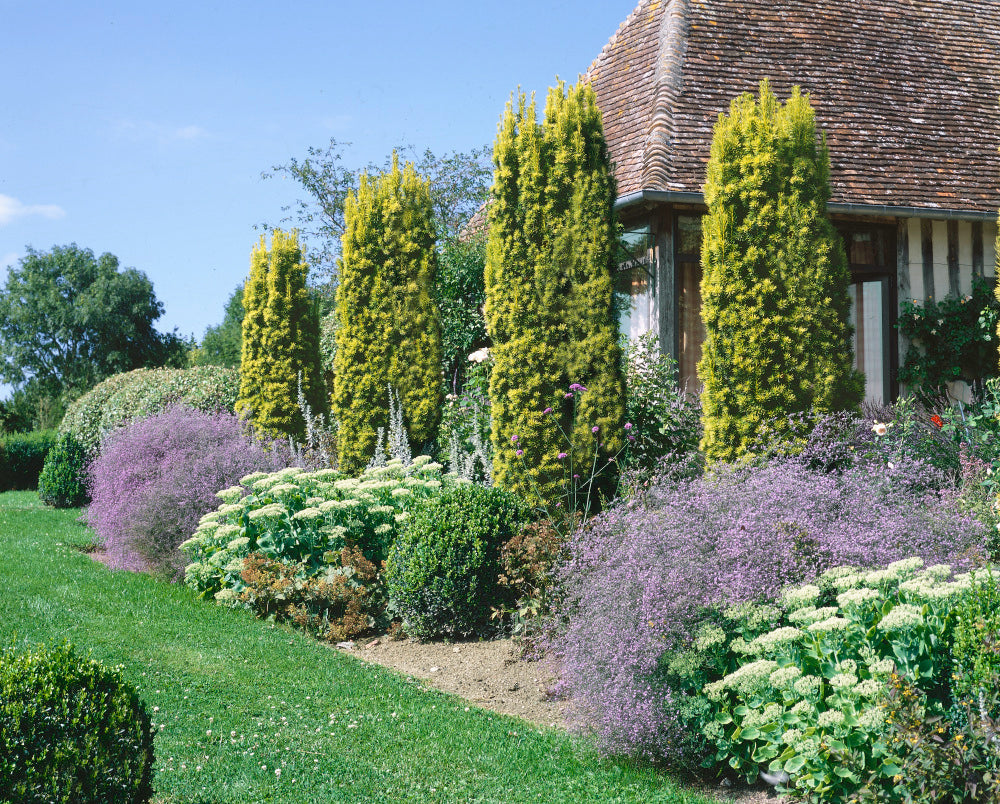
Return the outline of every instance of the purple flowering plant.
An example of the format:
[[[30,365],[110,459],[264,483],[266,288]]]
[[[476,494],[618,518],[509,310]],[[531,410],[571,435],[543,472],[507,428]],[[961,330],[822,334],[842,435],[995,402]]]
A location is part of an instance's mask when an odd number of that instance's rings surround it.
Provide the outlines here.
[[[87,513],[88,522],[115,566],[128,569],[154,569],[169,575],[178,576],[187,562],[177,548],[196,529],[202,515],[218,506],[217,490],[233,485],[241,476],[254,471],[270,471],[287,465],[289,455],[279,444],[271,446],[253,437],[239,418],[230,413],[206,413],[189,408],[178,407],[133,423],[111,434],[89,469],[92,501]]]
[[[984,527],[958,505],[958,491],[942,471],[905,455],[891,467],[878,460],[859,461],[838,472],[815,471],[800,457],[782,457],[763,464],[718,468],[704,476],[655,484],[646,494],[618,502],[569,535],[569,558],[559,571],[564,597],[555,616],[561,623],[550,644],[563,666],[562,684],[573,700],[578,724],[597,735],[605,751],[697,766],[704,746],[699,725],[705,706],[700,687],[731,671],[710,646],[728,644],[743,628],[747,641],[779,624],[767,618],[767,607],[722,628],[719,613],[735,605],[753,606],[774,599],[788,584],[806,581],[835,566],[875,568],[915,555],[929,565],[947,563],[959,568],[983,558]]]
[[[627,452],[631,441],[627,438],[618,452],[602,461],[599,454],[602,446],[600,428],[597,424],[589,429],[598,449],[588,450],[591,455],[590,460],[581,465],[580,450],[569,435],[576,430],[580,397],[589,390],[580,383],[572,383],[563,395],[563,403],[569,400],[573,402],[569,429],[564,428],[553,406],[546,407],[541,414],[556,428],[567,447],[556,455],[563,472],[560,492],[554,502],[547,501],[524,466],[524,451],[519,434],[512,435],[510,441],[512,445],[519,447],[515,452],[535,493],[539,511],[561,535],[565,536],[573,529],[582,528],[598,506],[598,480],[615,472],[619,458]],[[624,428],[628,437],[632,424],[626,423]],[[611,499],[618,495],[616,486]]]

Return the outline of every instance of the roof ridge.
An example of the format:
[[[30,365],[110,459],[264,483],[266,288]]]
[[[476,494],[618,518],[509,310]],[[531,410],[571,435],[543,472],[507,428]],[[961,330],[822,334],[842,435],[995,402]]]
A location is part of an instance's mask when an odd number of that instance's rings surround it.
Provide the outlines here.
[[[597,66],[609,53],[613,48],[616,43],[619,36],[632,22],[643,8],[653,3],[663,2],[663,0],[639,0],[636,6],[619,26],[615,32],[603,47],[600,53],[591,63],[584,75],[585,81],[589,83],[594,70]]]
[[[654,83],[655,88],[649,125],[643,144],[643,158],[641,172],[641,188],[677,189],[671,186],[670,179],[672,172],[670,153],[676,133],[674,122],[676,102],[681,92],[683,83],[683,67],[687,49],[687,40],[690,22],[690,0],[666,0],[660,23],[658,47]]]

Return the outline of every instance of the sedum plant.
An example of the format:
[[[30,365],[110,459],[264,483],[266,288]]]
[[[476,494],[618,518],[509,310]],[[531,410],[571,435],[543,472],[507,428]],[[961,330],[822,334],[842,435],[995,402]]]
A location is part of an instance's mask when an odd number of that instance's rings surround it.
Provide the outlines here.
[[[813,802],[842,802],[876,770],[888,778],[898,773],[881,740],[888,727],[878,700],[894,672],[944,705],[951,666],[949,648],[953,608],[970,590],[969,573],[953,576],[950,565],[924,566],[920,558],[897,561],[880,570],[865,571],[839,566],[821,575],[816,582],[786,589],[779,600],[786,612],[778,627],[749,641],[737,638],[728,647],[737,658],[736,669],[703,688],[711,708],[702,731],[715,746],[714,760],[753,780],[758,776]]]
[[[435,495],[453,483],[428,456],[419,456],[407,467],[397,460],[365,471],[359,478],[350,478],[330,468],[311,472],[295,467],[271,473],[256,472],[241,479],[240,484],[217,493],[223,504],[203,517],[194,535],[180,546],[193,559],[186,569],[186,583],[203,596],[234,604],[248,586],[242,576],[247,558],[254,554],[295,567],[298,578],[320,576],[341,563],[343,549],[357,546],[366,560],[377,565],[383,561],[415,502]]]

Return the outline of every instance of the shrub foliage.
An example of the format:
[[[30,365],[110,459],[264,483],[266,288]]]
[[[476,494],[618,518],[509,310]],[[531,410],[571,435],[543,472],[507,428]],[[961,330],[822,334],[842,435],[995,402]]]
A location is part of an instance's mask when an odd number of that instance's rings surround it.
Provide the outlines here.
[[[508,104],[494,149],[495,179],[490,207],[486,265],[486,319],[493,346],[494,365],[490,386],[492,404],[495,483],[529,499],[537,490],[548,503],[556,498],[563,470],[557,456],[563,449],[558,430],[545,421],[544,410],[556,407],[571,382],[589,388],[575,422],[566,407],[558,409],[563,429],[569,432],[581,465],[589,466],[598,443],[590,429],[598,426],[606,455],[619,449],[624,411],[617,328],[613,310],[614,185],[600,115],[592,89],[582,82],[566,91],[562,82],[548,93],[544,123],[537,123],[534,101],[529,104],[523,94]]]
[[[40,475],[47,457],[58,436],[54,430],[45,430],[26,433],[13,433],[0,437],[0,491],[16,489],[21,490],[29,490],[37,487]]]
[[[48,454],[38,480],[38,493],[42,502],[57,508],[75,507],[84,504],[89,498],[86,481],[87,455],[83,447],[71,433],[63,433]]]
[[[936,491],[932,470],[905,457],[891,467],[884,461],[863,462],[839,474],[814,472],[794,459],[712,473],[692,480],[656,485],[640,498],[603,513],[586,532],[574,533],[570,543],[572,557],[563,570],[565,601],[560,609],[570,618],[557,646],[564,658],[565,679],[585,718],[610,750],[681,760],[690,746],[686,693],[664,676],[668,652],[690,648],[705,608],[776,597],[786,583],[805,580],[839,565],[877,567],[916,554],[929,564],[975,560],[982,557],[984,527],[959,512],[953,493]]]
[[[419,177],[409,162],[401,171],[395,154],[390,171],[373,177],[362,174],[357,192],[348,194],[337,300],[337,322],[332,415],[339,423],[341,469],[352,474],[360,472],[375,455],[378,429],[389,429],[389,388],[399,395],[409,441],[419,448],[433,439],[439,419],[442,398],[441,367],[442,343],[438,312],[433,296],[437,261],[432,207],[427,181]]]
[[[829,192],[829,158],[824,139],[816,134],[815,116],[807,98],[795,88],[787,104],[780,104],[766,81],[761,84],[759,101],[748,93],[733,101],[728,115],[721,115],[715,127],[704,192],[708,211],[703,223],[701,311],[707,331],[698,373],[702,382],[705,431],[702,443],[709,461],[730,460],[744,453],[765,418],[812,409],[822,412],[856,407],[862,397],[862,378],[853,368],[849,326],[848,271],[843,245],[826,214]]]
[[[234,411],[239,385],[239,375],[235,370],[216,366],[203,366],[187,369],[141,369],[113,376],[96,386],[70,406],[59,428],[60,433],[72,433],[92,458],[99,451],[102,439],[112,432],[131,423],[165,411],[179,405],[210,413]]]
[[[319,344],[319,307],[306,288],[307,271],[296,232],[287,233],[275,229],[268,250],[263,235],[252,251],[250,272],[244,292],[239,396],[236,407],[247,415],[265,432],[302,438],[306,424],[297,403],[299,385],[311,410],[319,415],[328,408],[320,361]]]
[[[217,506],[216,490],[233,485],[240,477],[252,471],[273,470],[285,460],[281,452],[269,449],[246,433],[243,423],[232,413],[211,414],[185,408],[176,408],[137,422],[113,434],[90,468],[92,502],[88,510],[88,522],[115,562],[136,569],[135,557],[170,575],[182,571],[185,562],[176,549],[195,530],[202,515]]]
[[[12,802],[56,802],[60,804],[144,804],[152,797],[153,734],[148,714],[135,690],[121,678],[121,667],[110,669],[78,655],[70,645],[19,653],[8,650],[0,658],[0,800]]]
[[[500,553],[502,546],[513,537],[527,520],[527,509],[515,496],[496,488],[487,488],[466,482],[425,501],[411,513],[393,547],[386,564],[385,578],[392,612],[402,618],[405,632],[420,639],[435,636],[467,636],[483,631],[488,625],[492,609],[502,603],[507,595],[499,580],[502,569]]]

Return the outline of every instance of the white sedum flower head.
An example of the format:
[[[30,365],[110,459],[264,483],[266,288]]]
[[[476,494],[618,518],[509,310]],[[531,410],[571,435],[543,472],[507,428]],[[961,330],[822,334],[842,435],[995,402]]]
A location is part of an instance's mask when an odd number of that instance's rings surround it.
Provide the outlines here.
[[[821,593],[820,587],[813,585],[805,585],[796,588],[786,589],[782,594],[782,603],[787,610],[794,610],[811,605],[815,605]]]

